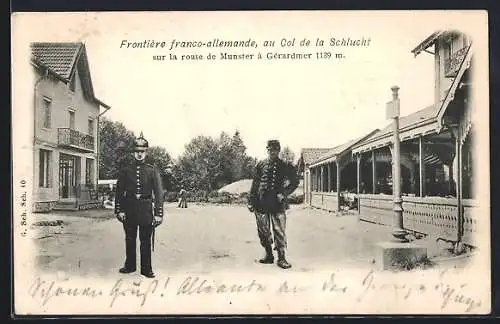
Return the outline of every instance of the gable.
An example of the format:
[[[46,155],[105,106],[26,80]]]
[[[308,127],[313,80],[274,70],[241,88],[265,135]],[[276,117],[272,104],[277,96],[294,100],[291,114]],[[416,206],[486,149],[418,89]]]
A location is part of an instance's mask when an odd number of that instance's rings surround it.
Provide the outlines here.
[[[78,71],[78,73],[84,97],[91,102],[99,104],[107,108],[111,108],[99,100],[95,96],[92,83],[89,64],[85,46],[83,42],[75,43],[61,43],[39,42],[35,42],[30,44],[32,60],[36,65],[45,67],[60,80],[66,84],[71,85],[72,80],[74,80],[75,72]]]

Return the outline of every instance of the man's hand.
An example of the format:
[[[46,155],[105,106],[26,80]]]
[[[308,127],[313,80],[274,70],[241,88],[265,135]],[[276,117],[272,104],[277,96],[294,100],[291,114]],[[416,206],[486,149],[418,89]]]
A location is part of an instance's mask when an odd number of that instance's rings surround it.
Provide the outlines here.
[[[279,193],[277,195],[278,202],[282,202],[284,199],[285,198],[283,194]]]
[[[253,206],[249,204],[250,205],[247,205],[248,210],[252,213],[254,212],[254,207]]]
[[[116,214],[116,218],[121,222],[123,223],[126,217],[125,213],[124,212],[120,212]]]
[[[156,216],[155,216],[153,220],[153,225],[154,227],[158,226],[162,223],[163,219],[162,217]]]

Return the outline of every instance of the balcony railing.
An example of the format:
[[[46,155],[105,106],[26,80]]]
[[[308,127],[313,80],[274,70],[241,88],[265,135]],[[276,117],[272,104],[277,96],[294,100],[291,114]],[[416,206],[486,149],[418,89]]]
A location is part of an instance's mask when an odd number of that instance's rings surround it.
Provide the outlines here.
[[[58,144],[61,146],[69,147],[80,150],[86,151],[93,152],[95,148],[95,144],[94,137],[90,135],[82,133],[72,129],[68,128],[58,128]]]
[[[446,77],[455,77],[465,57],[470,46],[466,46],[452,54],[451,57],[445,60],[445,66],[444,68]]]

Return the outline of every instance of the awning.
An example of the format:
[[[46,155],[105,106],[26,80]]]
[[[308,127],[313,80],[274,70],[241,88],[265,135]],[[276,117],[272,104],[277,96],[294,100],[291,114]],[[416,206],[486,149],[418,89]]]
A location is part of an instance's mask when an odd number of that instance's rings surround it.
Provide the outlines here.
[[[469,69],[471,62],[473,51],[473,45],[472,42],[468,49],[465,57],[461,64],[458,72],[452,83],[452,84],[441,106],[438,111],[437,121],[439,130],[441,130],[443,126],[443,117],[451,101],[453,101],[457,88],[459,85],[465,72]]]
[[[424,51],[434,43],[436,39],[444,33],[444,31],[437,31],[439,32],[435,32],[428,37],[413,49],[411,52],[416,56],[419,54],[423,51]]]
[[[437,125],[435,120],[420,126],[405,130],[400,130],[399,138],[401,142],[406,141],[422,136],[435,133],[437,132],[436,127]],[[388,134],[374,140],[365,143],[352,149],[352,153],[355,154],[371,151],[371,150],[390,145],[393,141],[393,134],[392,132]]]
[[[313,163],[308,167],[311,168],[316,167],[330,163],[332,163],[336,161],[337,160],[337,156],[335,155],[331,157],[320,161],[315,163]]]

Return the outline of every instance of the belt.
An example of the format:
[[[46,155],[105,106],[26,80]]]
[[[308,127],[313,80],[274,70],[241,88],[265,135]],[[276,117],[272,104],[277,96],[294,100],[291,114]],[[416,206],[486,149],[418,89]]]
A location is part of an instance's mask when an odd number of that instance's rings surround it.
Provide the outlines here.
[[[152,200],[152,196],[150,195],[142,195],[140,196],[134,195],[134,198],[137,200]]]

